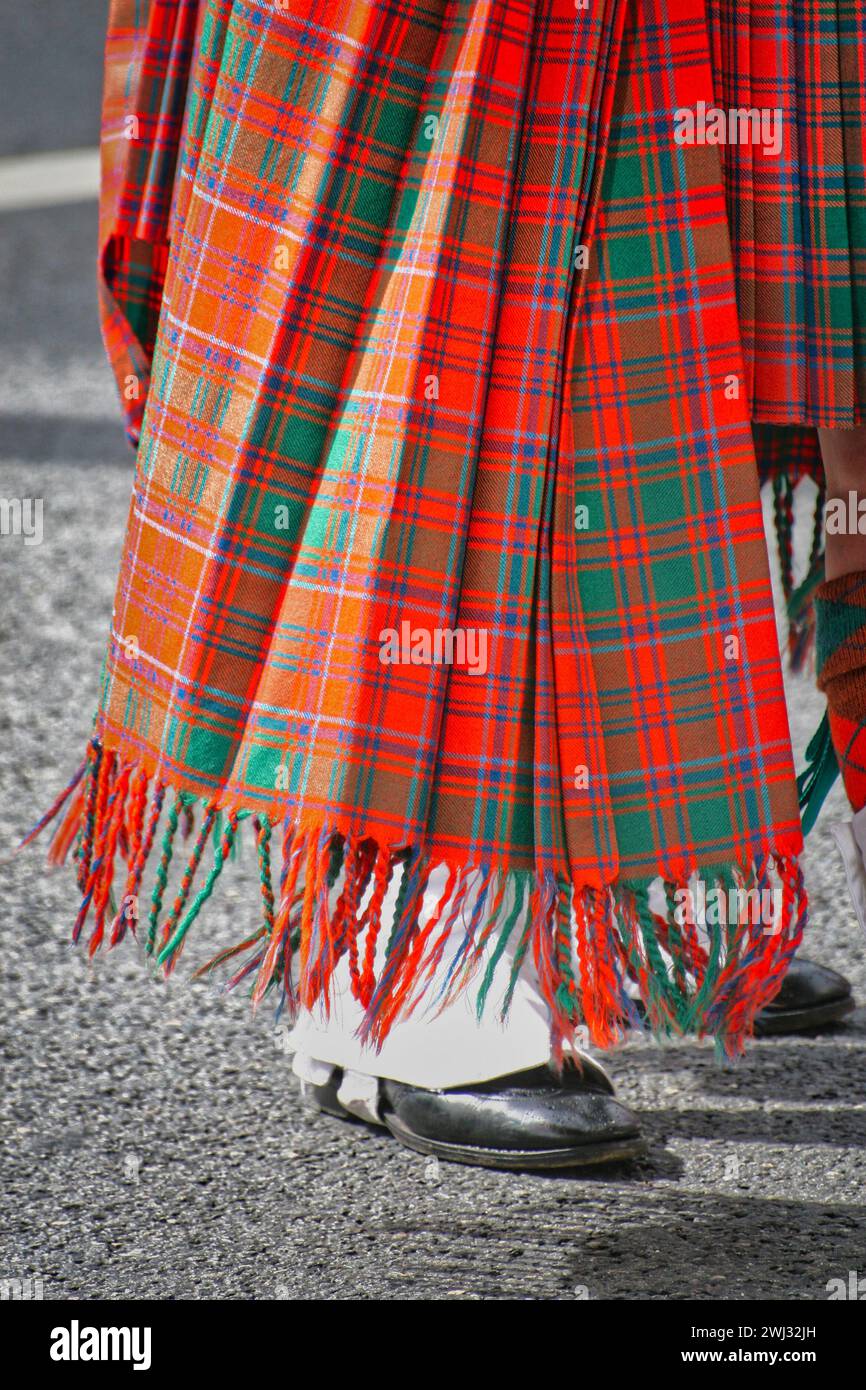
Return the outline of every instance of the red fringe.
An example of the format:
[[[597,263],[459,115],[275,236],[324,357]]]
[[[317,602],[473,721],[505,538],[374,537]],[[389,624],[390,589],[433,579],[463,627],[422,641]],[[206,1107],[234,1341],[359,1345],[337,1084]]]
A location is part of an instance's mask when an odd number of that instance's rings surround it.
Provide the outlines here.
[[[449,948],[458,916],[465,918],[462,938],[434,1007],[441,1010],[466,990],[504,929],[512,874],[495,868],[448,863],[445,884],[435,903],[426,905],[432,865],[421,856],[357,833],[325,832],[321,826],[297,825],[284,834],[278,901],[271,880],[270,826],[257,822],[263,925],[195,971],[198,977],[231,960],[246,957],[227,988],[250,978],[254,1007],[275,988],[292,1011],[321,1005],[327,1013],[336,964],[346,955],[352,993],[367,1012],[363,1032],[378,1047],[397,1022],[412,1017],[424,1001]],[[550,1010],[555,1050],[574,1040],[579,1027],[597,1047],[607,1048],[622,1038],[635,1017],[627,980],[635,982],[648,1020],[657,1033],[712,1032],[729,1055],[740,1051],[757,1013],[775,994],[802,934],[807,909],[802,874],[795,859],[779,855],[740,869],[737,883],[767,886],[774,872],[782,887],[782,917],[772,935],[751,923],[746,908],[738,922],[710,929],[704,945],[689,913],[681,924],[672,909],[676,884],[667,884],[668,908],[664,915],[649,911],[646,883],[603,888],[559,881],[550,874],[534,879],[529,896],[529,940],[541,990]],[[76,836],[82,899],[72,933],[77,941],[91,917],[90,956],[102,946],[116,865],[125,863],[124,897],[113,918],[108,945],[117,945],[137,918],[137,901],[166,793],[166,785],[94,745],[85,765],[27,838],[28,842],[55,817],[61,817],[49,850],[52,861],[63,862]],[[242,812],[231,812],[225,832],[217,826],[217,808],[205,805],[174,903],[161,929],[160,963],[167,972],[174,968],[188,932],[228,858]],[[404,874],[401,920],[392,926],[387,959],[377,980],[377,948],[388,887],[398,864]],[[214,843],[214,865],[191,907],[186,906],[206,848]],[[512,982],[522,960],[522,947],[511,964]],[[341,873],[343,879],[333,909],[331,895]]]

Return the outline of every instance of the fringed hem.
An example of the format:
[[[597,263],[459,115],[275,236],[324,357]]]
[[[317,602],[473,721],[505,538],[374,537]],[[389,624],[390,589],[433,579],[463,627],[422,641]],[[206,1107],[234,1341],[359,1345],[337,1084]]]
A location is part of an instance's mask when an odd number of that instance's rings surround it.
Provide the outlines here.
[[[62,863],[73,850],[82,900],[71,935],[77,943],[89,925],[88,952],[119,944],[129,930],[166,975],[175,968],[191,931],[236,845],[240,823],[249,817],[255,830],[262,914],[257,930],[195,971],[199,977],[233,962],[225,990],[246,983],[255,1007],[268,995],[291,1015],[319,1004],[327,1012],[335,966],[346,956],[352,993],[364,1009],[360,1038],[378,1050],[395,1022],[413,1015],[424,1002],[442,1010],[477,980],[476,1009],[480,1018],[509,943],[509,971],[501,1011],[505,1018],[521,967],[530,951],[550,1014],[554,1057],[582,1034],[598,1047],[609,1048],[639,1023],[638,1010],[656,1035],[710,1034],[728,1057],[740,1053],[759,1010],[774,996],[802,936],[807,907],[802,875],[796,857],[769,854],[749,865],[708,871],[683,883],[666,882],[663,912],[652,907],[649,881],[618,882],[602,889],[557,877],[487,865],[435,862],[423,848],[380,844],[372,837],[311,825],[282,827],[278,876],[272,850],[273,824],[266,814],[219,810],[127,763],[93,739],[78,774],[21,844],[27,844],[59,816],[48,859]],[[386,894],[395,872],[401,875],[391,930],[377,970],[377,951]],[[176,896],[169,907],[164,900],[179,833],[191,846]],[[153,884],[147,912],[138,910],[144,871],[154,857]],[[428,890],[433,870],[444,871],[445,885],[431,907]],[[723,903],[723,911],[700,913],[696,901]],[[773,902],[772,927],[754,905],[767,903]],[[456,952],[451,934],[459,917],[463,929]],[[213,852],[209,867],[201,867],[209,846]]]

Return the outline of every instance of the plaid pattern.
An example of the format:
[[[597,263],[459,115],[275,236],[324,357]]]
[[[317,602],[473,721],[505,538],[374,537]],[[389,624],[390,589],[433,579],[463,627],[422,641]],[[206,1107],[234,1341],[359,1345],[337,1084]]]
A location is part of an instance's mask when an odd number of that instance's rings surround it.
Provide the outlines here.
[[[101,165],[99,288],[103,339],[117,379],[131,442],[137,444],[150,380],[150,368],[168,259],[169,220],[188,80],[199,9],[198,0],[112,0],[106,48]]]
[[[161,304],[91,767],[78,800],[80,882],[100,942],[111,856],[124,844],[133,888],[154,837],[140,797],[149,783],[155,825],[168,787],[175,795],[162,860],[188,798],[201,797],[206,812],[181,895],[163,928],[160,960],[172,960],[213,877],[184,916],[184,900],[219,812],[229,818],[211,873],[218,873],[241,815],[256,813],[264,885],[270,884],[269,828],[286,827],[279,896],[268,889],[254,995],[289,975],[288,954],[299,942],[303,1002],[325,993],[334,958],[346,949],[375,1040],[423,971],[437,921],[468,920],[454,985],[469,976],[495,926],[503,943],[528,903],[517,965],[530,944],[560,1033],[583,1020],[600,1043],[617,1035],[624,1015],[623,970],[638,977],[652,1023],[739,1038],[777,981],[802,929],[801,839],[747,407],[725,385],[742,371],[720,169],[714,152],[675,145],[673,111],[712,90],[702,0],[599,0],[584,12],[568,0],[333,0],[152,1],[147,35],[115,41],[141,56],[134,105],[160,115],[106,192],[104,238],[148,228],[170,254],[146,287],[130,265],[115,279],[115,304],[131,298],[127,336],[111,311],[106,331],[116,364],[132,337],[146,356],[154,304]],[[697,870],[762,884],[774,858],[786,900],[780,933],[725,927],[707,952],[648,909],[647,881],[662,873],[672,886]],[[483,631],[488,667],[381,663],[383,631]],[[359,933],[373,937],[388,878],[400,865],[403,879],[383,977],[375,982],[358,956]],[[432,864],[451,866],[446,895],[422,930],[420,906]],[[110,38],[105,141],[112,146],[123,113]],[[145,18],[141,8],[114,0],[115,21]],[[334,918],[326,895],[342,871],[346,881]],[[163,892],[156,886],[152,944]]]
[[[826,582],[818,589],[815,600],[817,615],[816,671],[818,687],[827,695],[828,730],[849,803],[854,811],[859,811],[866,803],[866,652],[866,581],[862,574],[852,573]]]
[[[726,107],[764,108],[781,113],[783,148],[776,157],[754,143],[730,144],[723,151],[743,344],[754,419],[768,423],[844,428],[864,423],[863,403],[866,396],[866,6],[859,0],[711,0],[706,9],[711,32],[717,102]]]
[[[674,878],[690,865],[695,844],[707,860],[750,858],[760,847],[759,825],[773,823],[796,835],[797,814],[791,799],[788,729],[781,697],[775,627],[764,584],[765,544],[761,518],[756,511],[754,458],[742,400],[725,396],[729,377],[741,378],[742,366],[729,272],[729,247],[715,151],[702,147],[671,147],[670,111],[694,107],[706,92],[703,19],[698,5],[657,32],[651,22],[630,27],[622,67],[627,75],[610,139],[593,246],[598,256],[581,305],[571,383],[575,434],[576,501],[590,513],[590,530],[578,534],[575,578],[586,641],[593,655],[598,706],[593,715],[603,730],[620,873],[648,874],[657,866]],[[759,748],[748,731],[764,730]],[[573,611],[564,590],[559,608]]]
[[[815,510],[815,542],[800,564],[796,584],[791,517],[793,491],[803,477],[812,477],[823,490],[823,473],[817,427],[848,428],[863,424],[866,393],[866,7],[861,0],[713,0],[707,6],[717,103],[734,108],[758,107],[781,113],[782,151],[775,157],[754,144],[734,144],[722,149],[744,356],[755,430],[755,445],[761,480],[774,482],[774,515],[782,581],[789,608],[789,654],[793,670],[801,669],[813,649],[815,622],[813,596],[823,574],[822,495]]]

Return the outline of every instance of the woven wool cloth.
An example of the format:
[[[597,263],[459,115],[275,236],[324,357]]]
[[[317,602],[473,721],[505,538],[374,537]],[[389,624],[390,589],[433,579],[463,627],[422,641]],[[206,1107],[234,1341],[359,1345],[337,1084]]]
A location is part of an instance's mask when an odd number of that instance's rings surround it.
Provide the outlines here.
[[[557,1048],[581,1026],[604,1047],[632,1022],[631,989],[656,1032],[709,1032],[733,1053],[779,982],[803,929],[802,843],[747,400],[729,235],[719,150],[675,141],[675,112],[712,98],[711,36],[700,0],[597,0],[585,10],[569,0],[314,0],[112,0],[106,66],[100,266],[102,322],[138,458],[94,735],[80,774],[56,805],[55,859],[74,847],[82,898],[74,936],[117,943],[132,924],[147,953],[170,970],[187,942],[207,931],[202,912],[246,819],[258,846],[262,904],[236,947],[220,954],[259,999],[326,1007],[334,964],[345,956],[371,1045],[420,1005],[456,923],[460,936],[436,1008],[475,981],[479,1009],[489,997],[500,957],[512,963],[499,1000],[506,1009],[519,965],[531,951]],[[197,818],[178,892],[170,906],[165,883],[180,828]],[[383,963],[374,970],[383,899],[394,874],[401,885]],[[688,906],[697,886],[738,907],[699,918]],[[770,925],[748,906],[772,887],[780,906]],[[650,907],[649,884],[663,879],[668,911]],[[444,869],[444,888],[432,903],[426,885]]]
[[[814,639],[813,597],[823,575],[823,474],[817,428],[845,429],[866,424],[866,5],[863,0],[707,0],[715,101],[726,110],[772,112],[778,126],[780,150],[776,156],[758,140],[720,145],[732,239],[741,334],[760,477],[772,483],[782,582],[790,606],[792,659],[795,668],[803,664]],[[795,559],[793,552],[794,492],[804,478],[818,484],[811,552]]]

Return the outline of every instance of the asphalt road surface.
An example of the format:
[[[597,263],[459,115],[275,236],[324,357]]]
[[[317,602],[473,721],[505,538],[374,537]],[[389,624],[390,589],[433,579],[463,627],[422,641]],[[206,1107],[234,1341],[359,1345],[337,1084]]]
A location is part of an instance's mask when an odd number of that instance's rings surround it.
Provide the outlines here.
[[[591,1177],[510,1175],[429,1163],[378,1133],[305,1112],[272,1021],[202,985],[157,984],[143,971],[133,942],[91,963],[68,940],[76,900],[69,872],[47,874],[38,850],[0,867],[3,1092],[0,1278],[42,1278],[45,1298],[400,1299],[826,1299],[828,1280],[866,1274],[864,1190],[866,1011],[824,1037],[762,1041],[734,1071],[719,1068],[708,1045],[629,1043],[610,1060],[621,1097],[641,1112],[651,1151],[641,1164]],[[10,847],[64,782],[88,739],[133,467],[98,335],[94,294],[95,205],[85,203],[0,214],[0,280],[7,292],[0,322],[0,496],[44,499],[43,544],[0,537],[0,846]],[[837,793],[810,845],[806,873],[814,907],[807,953],[847,972],[866,1001],[866,958],[826,823],[842,806]],[[61,103],[26,129],[6,127],[5,153],[92,144],[92,115],[80,114],[74,84],[59,77]],[[256,869],[243,858],[224,879],[197,931],[228,940],[255,911]],[[798,757],[821,711],[807,676],[789,684]],[[60,9],[34,0],[25,29],[37,53],[39,23]],[[92,25],[80,41],[92,79]]]

